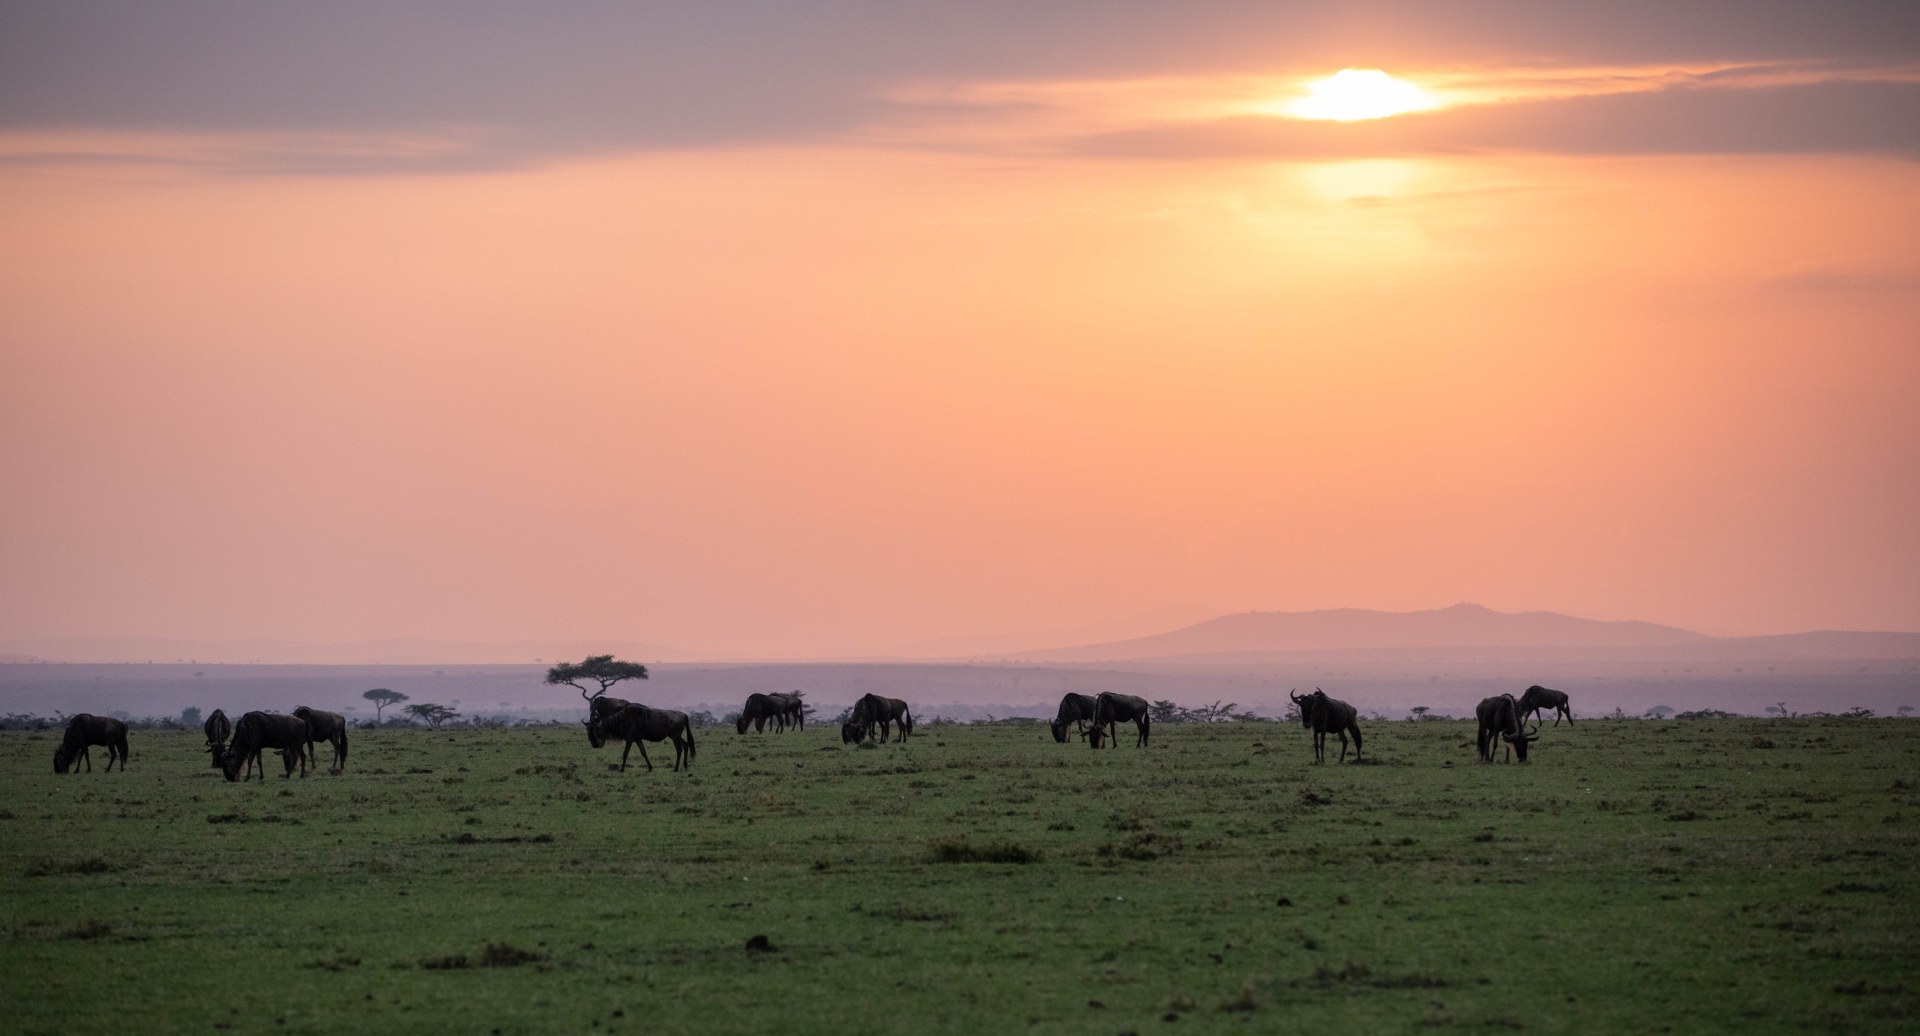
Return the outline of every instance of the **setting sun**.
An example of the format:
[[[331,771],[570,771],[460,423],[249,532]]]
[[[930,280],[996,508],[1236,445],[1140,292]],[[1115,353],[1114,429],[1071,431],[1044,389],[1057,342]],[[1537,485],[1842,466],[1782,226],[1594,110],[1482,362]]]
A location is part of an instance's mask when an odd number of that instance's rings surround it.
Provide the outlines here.
[[[1435,107],[1438,102],[1423,89],[1412,83],[1397,79],[1380,70],[1346,68],[1327,78],[1306,84],[1310,95],[1287,106],[1287,113],[1299,118],[1344,121],[1376,119]]]

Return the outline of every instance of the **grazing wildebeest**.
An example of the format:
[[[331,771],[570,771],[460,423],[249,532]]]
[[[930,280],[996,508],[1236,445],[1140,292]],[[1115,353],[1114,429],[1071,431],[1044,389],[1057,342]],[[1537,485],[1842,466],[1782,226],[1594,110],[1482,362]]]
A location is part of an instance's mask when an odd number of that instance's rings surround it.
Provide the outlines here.
[[[226,749],[226,741],[231,737],[232,725],[223,710],[217,709],[205,721],[202,728],[206,738],[206,748],[211,756],[210,767],[217,769],[221,767],[221,761]]]
[[[89,773],[91,769],[89,745],[100,745],[108,747],[108,761],[105,772],[111,772],[117,758],[124,773],[128,756],[127,726],[122,720],[82,713],[74,716],[69,720],[61,743],[56,749],[54,756],[54,773],[65,774],[77,761],[84,761]]]
[[[334,751],[334,761],[330,773],[337,774],[343,772],[348,753],[347,722],[340,714],[303,706],[296,708],[294,715],[305,721],[308,727],[308,753],[317,769],[316,741],[330,741]]]
[[[297,759],[303,779],[307,773],[308,726],[306,721],[296,716],[249,711],[234,725],[233,740],[222,760],[223,775],[230,782],[239,779],[243,763],[258,766],[261,781],[265,780],[264,766],[259,766],[261,754],[267,749],[279,749],[285,766],[283,777],[291,777]]]
[[[891,735],[892,724],[898,723],[899,728],[898,741],[904,742],[911,732],[913,724],[907,703],[900,699],[886,698],[868,692],[854,705],[849,723],[859,728],[859,734],[850,740],[857,741],[874,738],[876,726],[879,732],[879,741],[884,744]],[[843,741],[848,739],[843,727]]]
[[[1530,716],[1538,723],[1540,709],[1552,709],[1555,714],[1553,725],[1557,726],[1563,716],[1571,726],[1574,722],[1570,712],[1568,695],[1563,692],[1536,685],[1532,685],[1526,690],[1517,702],[1522,720]]]
[[[1520,705],[1510,693],[1482,699],[1477,708],[1478,726],[1477,743],[1480,761],[1489,763],[1493,762],[1494,750],[1502,740],[1508,745],[1507,761],[1516,755],[1521,763],[1527,762],[1529,744],[1537,735],[1537,725],[1531,729],[1522,729]]]
[[[650,773],[653,769],[644,747],[644,741],[672,740],[676,751],[674,769],[679,771],[683,760],[690,771],[695,755],[695,744],[688,717],[681,712],[631,704],[604,717],[591,718],[586,722],[590,744],[596,749],[602,747],[611,738],[619,738],[625,742],[620,769],[624,773],[631,750],[637,745]]]
[[[1081,733],[1085,732],[1087,723],[1093,719],[1096,702],[1095,696],[1070,692],[1062,698],[1055,720],[1051,724],[1052,735],[1057,743],[1066,743],[1068,739],[1068,728],[1071,724]]]
[[[1133,721],[1137,730],[1136,747],[1146,747],[1149,740],[1151,723],[1148,703],[1141,697],[1102,691],[1095,699],[1089,742],[1093,748],[1102,747],[1103,740],[1112,740],[1112,747],[1117,748],[1117,721]]]
[[[744,735],[750,726],[757,732],[763,731],[768,720],[775,721],[777,732],[784,731],[787,706],[786,695],[755,693],[750,694],[736,722],[737,733]]]
[[[1342,750],[1338,761],[1344,762],[1348,740],[1351,731],[1356,760],[1361,759],[1362,739],[1357,723],[1357,710],[1349,703],[1328,697],[1324,691],[1316,687],[1314,694],[1302,696],[1289,692],[1290,699],[1298,706],[1303,726],[1313,732],[1316,763],[1324,763],[1326,737],[1328,733],[1337,733],[1341,740]]]

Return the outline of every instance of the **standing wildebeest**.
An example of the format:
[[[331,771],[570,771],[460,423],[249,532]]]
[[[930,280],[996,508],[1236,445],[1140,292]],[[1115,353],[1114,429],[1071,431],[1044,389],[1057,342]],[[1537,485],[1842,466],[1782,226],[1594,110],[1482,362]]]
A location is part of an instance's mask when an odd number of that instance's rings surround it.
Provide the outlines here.
[[[884,744],[890,737],[893,723],[899,725],[899,741],[904,742],[911,732],[913,724],[907,703],[901,699],[887,698],[868,693],[855,703],[849,721],[843,728],[843,741],[858,741],[874,738],[876,726],[879,732],[879,741]]]
[[[784,725],[790,725],[797,729],[804,729],[805,707],[802,690],[795,690],[782,694],[770,694],[769,697],[782,706],[780,717]]]
[[[1299,696],[1290,691],[1289,696],[1299,709],[1303,726],[1313,731],[1316,763],[1324,763],[1326,737],[1328,733],[1337,733],[1341,740],[1342,751],[1338,761],[1344,762],[1350,731],[1357,762],[1361,758],[1362,738],[1357,723],[1357,710],[1350,704],[1328,696],[1318,687],[1311,695]]]
[[[1051,731],[1056,743],[1067,743],[1069,725],[1075,726],[1080,733],[1085,733],[1087,723],[1093,719],[1096,703],[1094,696],[1070,692],[1062,698],[1055,720],[1051,723]]]
[[[231,737],[232,725],[223,710],[215,709],[202,726],[206,739],[206,749],[211,755],[210,767],[218,769],[222,766],[221,760],[226,750],[226,741]]]
[[[1095,699],[1089,738],[1090,745],[1096,749],[1102,746],[1103,739],[1112,739],[1112,747],[1117,748],[1117,732],[1116,725],[1118,721],[1133,721],[1137,729],[1136,747],[1146,747],[1149,740],[1151,722],[1148,703],[1141,697],[1102,691]]]
[[[1477,742],[1480,761],[1489,763],[1493,762],[1494,750],[1502,740],[1508,745],[1508,762],[1516,753],[1521,763],[1526,763],[1530,741],[1537,737],[1537,725],[1531,729],[1523,729],[1521,722],[1521,706],[1510,693],[1482,699],[1477,707],[1478,727]]]
[[[653,769],[642,742],[672,740],[676,751],[674,769],[680,771],[683,758],[689,771],[695,757],[695,745],[688,716],[681,712],[630,704],[604,717],[590,718],[586,723],[590,744],[596,749],[604,746],[610,737],[623,739],[625,743],[620,770],[624,773],[631,750],[637,745],[650,773]]]
[[[223,775],[230,782],[238,780],[244,762],[259,766],[260,780],[265,781],[264,766],[259,765],[264,749],[280,750],[285,767],[284,777],[291,777],[297,758],[302,778],[306,777],[308,759],[306,754],[309,732],[307,721],[295,716],[250,711],[242,716],[234,728],[232,742],[222,760]]]
[[[1554,725],[1556,727],[1563,716],[1571,727],[1573,723],[1568,696],[1563,692],[1537,685],[1533,685],[1526,690],[1518,701],[1518,706],[1521,718],[1531,717],[1538,723],[1540,709],[1553,709],[1555,713]]]
[[[65,730],[62,742],[56,749],[54,756],[54,773],[63,775],[78,761],[84,761],[89,773],[91,769],[89,745],[102,745],[108,748],[108,761],[105,772],[111,772],[116,757],[124,773],[128,756],[127,726],[122,720],[82,713],[72,717]]]
[[[757,732],[763,731],[768,720],[775,721],[777,732],[784,732],[786,725],[786,717],[791,708],[788,694],[751,693],[736,722],[737,733],[744,735],[750,725]]]
[[[330,772],[336,774],[343,772],[348,753],[347,722],[340,714],[299,706],[293,713],[308,725],[308,753],[317,770],[316,741],[329,741],[334,749],[334,762]]]

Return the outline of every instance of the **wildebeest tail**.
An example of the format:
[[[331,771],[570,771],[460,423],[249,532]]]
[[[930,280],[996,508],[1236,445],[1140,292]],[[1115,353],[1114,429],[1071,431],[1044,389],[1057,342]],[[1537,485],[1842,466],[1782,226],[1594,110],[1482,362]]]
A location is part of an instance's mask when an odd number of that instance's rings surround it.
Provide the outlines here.
[[[687,753],[688,760],[690,766],[696,752],[696,747],[693,732],[693,725],[689,719],[686,726],[686,735],[688,748]]]

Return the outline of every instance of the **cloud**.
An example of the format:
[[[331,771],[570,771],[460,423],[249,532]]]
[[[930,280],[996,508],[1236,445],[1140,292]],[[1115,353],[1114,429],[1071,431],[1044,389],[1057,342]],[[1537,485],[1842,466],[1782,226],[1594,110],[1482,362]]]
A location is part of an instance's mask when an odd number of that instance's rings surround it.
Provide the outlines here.
[[[1152,0],[987,0],[966,6],[928,0],[853,0],[816,4],[658,0],[647,4],[458,2],[282,4],[208,0],[152,5],[66,0],[22,0],[0,6],[0,134],[81,133],[224,136],[239,143],[203,167],[227,172],[343,175],[496,170],[609,153],[874,138],[873,128],[925,114],[888,101],[889,92],[912,80],[966,83],[1261,75],[1274,68],[1330,70],[1348,62],[1480,67],[1531,54],[1548,65],[1581,66],[1802,61],[1883,63],[1920,52],[1920,21],[1901,0],[1809,5],[1798,0],[1702,0],[1684,5],[1636,4],[1630,16],[1611,5],[1482,0],[1439,5],[1411,0],[1360,0],[1345,4],[1195,0],[1175,6]],[[1252,147],[1247,127],[1099,127],[1121,135],[1075,144],[1081,150],[1167,150]],[[422,136],[441,143],[424,149],[390,143]]]
[[[1240,116],[1103,133],[1061,143],[1063,150],[1082,155],[1160,159],[1227,158],[1322,159],[1441,153],[1516,151],[1567,154],[1713,154],[1855,152],[1920,157],[1920,83],[1848,81],[1725,89],[1678,86],[1659,90],[1566,97],[1518,103],[1473,105],[1362,123],[1329,123],[1254,116]]]

